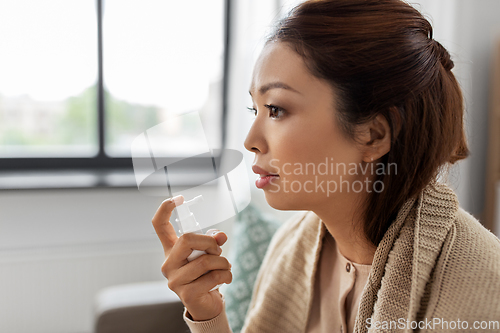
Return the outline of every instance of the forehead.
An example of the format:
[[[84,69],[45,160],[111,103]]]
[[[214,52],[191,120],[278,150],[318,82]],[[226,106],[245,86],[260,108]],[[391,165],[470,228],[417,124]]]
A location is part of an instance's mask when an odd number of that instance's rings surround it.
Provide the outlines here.
[[[309,71],[303,59],[300,55],[291,48],[288,44],[280,42],[272,42],[267,44],[262,51],[254,67],[250,91],[253,96],[261,87],[277,82],[283,83],[291,87],[296,90],[306,87],[308,83],[316,79]]]

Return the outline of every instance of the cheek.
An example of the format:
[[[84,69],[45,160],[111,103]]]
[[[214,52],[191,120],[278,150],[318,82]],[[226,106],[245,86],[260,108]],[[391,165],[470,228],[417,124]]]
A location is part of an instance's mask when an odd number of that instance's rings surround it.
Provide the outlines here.
[[[306,168],[312,169],[313,165],[316,170],[320,164],[325,164],[326,159],[328,164],[335,163],[344,164],[347,166],[351,163],[357,163],[361,161],[361,154],[354,144],[345,138],[338,128],[335,127],[332,119],[327,119],[322,121],[307,121],[297,122],[294,126],[290,126],[285,130],[277,132],[273,146],[273,158],[278,160],[274,165],[279,165],[281,170],[285,163],[289,163],[285,167],[286,174],[285,177],[290,180],[295,179],[304,181],[312,176],[310,173],[306,175],[297,170],[297,174],[293,171],[302,166],[305,174]],[[311,164],[307,167],[306,163]]]
[[[333,157],[340,152],[344,151],[346,147],[346,143],[340,136],[331,119],[327,119],[323,118],[321,122],[319,119],[303,119],[295,124],[279,135],[279,139],[277,143],[282,148],[276,151],[278,153],[287,152],[287,155],[299,162],[315,162],[318,160],[324,160],[324,157]]]

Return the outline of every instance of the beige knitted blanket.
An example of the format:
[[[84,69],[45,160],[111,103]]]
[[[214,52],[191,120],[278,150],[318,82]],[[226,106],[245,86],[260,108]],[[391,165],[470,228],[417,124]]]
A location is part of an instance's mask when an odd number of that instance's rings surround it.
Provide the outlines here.
[[[493,326],[500,321],[500,240],[480,224],[476,219],[459,207],[457,197],[450,188],[443,184],[433,182],[427,186],[418,198],[408,200],[403,206],[376,251],[370,274],[361,298],[354,331],[358,333],[365,332],[500,332],[500,328]],[[313,294],[313,283],[325,228],[318,217],[312,212],[298,214],[278,230],[270,245],[257,279],[250,306],[242,333],[284,333],[305,332]],[[486,325],[493,329],[480,329]]]

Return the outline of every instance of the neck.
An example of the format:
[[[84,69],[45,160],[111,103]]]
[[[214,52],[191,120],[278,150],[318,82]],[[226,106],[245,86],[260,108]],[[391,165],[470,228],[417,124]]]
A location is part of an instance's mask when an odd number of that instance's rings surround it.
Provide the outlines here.
[[[316,215],[320,218],[325,225],[328,231],[334,238],[340,252],[343,256],[354,263],[366,265],[372,264],[375,252],[377,247],[368,240],[364,233],[363,218],[355,213],[360,211],[359,207],[355,207],[352,199],[350,203],[337,200],[333,204],[333,199],[331,204],[325,205],[318,209],[313,210]]]

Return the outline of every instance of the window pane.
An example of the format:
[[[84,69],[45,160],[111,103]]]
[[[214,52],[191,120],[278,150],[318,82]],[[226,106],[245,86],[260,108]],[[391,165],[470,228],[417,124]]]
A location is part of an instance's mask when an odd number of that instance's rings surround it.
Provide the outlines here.
[[[47,157],[92,156],[97,153],[97,113],[96,92],[97,70],[97,27],[95,1],[91,0],[0,0],[0,157]]]
[[[162,122],[169,116],[194,111],[199,111],[210,148],[219,148],[221,137],[220,119],[222,103],[221,99],[223,71],[224,31],[224,0],[214,0],[171,1],[164,0],[105,0],[103,27],[104,77],[106,102],[106,153],[112,156],[130,156],[131,143],[142,132]],[[174,124],[181,133],[190,126],[181,122]],[[175,155],[182,147],[172,147],[171,154]]]

